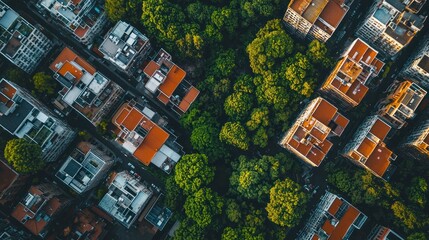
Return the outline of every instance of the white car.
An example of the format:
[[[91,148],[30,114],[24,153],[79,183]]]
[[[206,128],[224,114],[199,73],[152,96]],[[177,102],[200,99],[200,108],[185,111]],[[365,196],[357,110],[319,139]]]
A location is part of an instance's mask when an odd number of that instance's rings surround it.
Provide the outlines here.
[[[129,163],[128,162],[128,166],[132,168],[133,169],[135,169],[135,166],[133,164]]]

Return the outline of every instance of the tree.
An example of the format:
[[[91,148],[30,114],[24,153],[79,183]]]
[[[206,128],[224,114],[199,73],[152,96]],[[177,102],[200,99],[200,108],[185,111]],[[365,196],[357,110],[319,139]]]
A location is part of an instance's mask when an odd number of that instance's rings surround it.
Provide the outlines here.
[[[260,148],[264,148],[268,145],[268,141],[269,135],[268,137],[267,130],[264,128],[261,127],[257,129],[257,130],[254,134],[252,138],[253,141],[252,142],[255,146],[259,146]]]
[[[233,33],[236,29],[238,25],[238,21],[237,14],[231,9],[226,7],[222,7],[224,8],[214,10],[211,16],[211,20],[214,25],[217,26],[218,29],[225,30],[229,33]]]
[[[425,233],[421,233],[421,232],[419,233],[414,233],[408,236],[407,239],[408,240],[427,240],[427,235]]]
[[[263,240],[265,239],[264,234],[260,232],[258,233],[257,229],[254,227],[237,227],[239,228],[226,227],[223,232],[221,238],[223,240],[239,240],[243,239],[250,240]]]
[[[212,69],[213,74],[219,77],[227,77],[231,75],[236,66],[235,62],[236,55],[235,57],[235,53],[232,49],[228,49],[230,50],[223,51],[219,53],[214,61],[214,65]]]
[[[331,64],[332,66],[332,60],[328,55],[328,50],[325,44],[315,39],[311,42],[310,43],[307,50],[306,55],[309,60],[316,64],[318,64],[326,68],[330,67]]]
[[[28,142],[23,139],[13,139],[8,141],[4,151],[4,155],[6,159],[13,167],[17,171],[24,174],[36,172],[44,168],[45,163],[42,158],[42,151],[40,146],[36,144]]]
[[[293,58],[289,60],[289,64],[287,64],[285,72],[285,78],[288,82],[291,89],[304,96],[309,97],[313,92],[317,80],[314,69],[312,65],[306,56],[298,52]]]
[[[235,201],[235,200],[231,199],[226,202],[226,208],[225,212],[227,216],[228,220],[234,223],[239,223],[242,217],[242,216],[239,204]]]
[[[204,229],[197,225],[192,219],[186,218],[182,220],[181,219],[179,228],[175,231],[174,235],[174,239],[177,240],[200,240],[204,239]]]
[[[193,148],[201,153],[205,154],[211,159],[215,160],[220,158],[226,156],[226,154],[223,150],[223,145],[218,138],[219,134],[219,130],[212,126],[207,124],[203,125],[197,127],[193,130],[190,138],[191,144]]]
[[[49,75],[43,72],[38,72],[32,78],[34,86],[37,92],[42,93],[46,93],[44,94],[50,95],[54,94],[56,87],[56,81]]]
[[[234,146],[242,150],[247,150],[249,147],[249,138],[245,129],[239,122],[226,122],[220,131],[219,138],[221,141]]]
[[[421,177],[416,177],[412,179],[410,187],[408,189],[408,199],[413,202],[417,204],[421,207],[422,207],[423,209],[426,204],[428,188],[428,185],[425,179]]]
[[[409,229],[414,229],[419,227],[421,223],[419,222],[418,221],[415,212],[411,209],[406,206],[405,206],[402,202],[396,201],[392,204],[391,209],[395,217],[396,217],[400,224],[404,226]]]
[[[264,28],[260,29],[258,33],[256,38],[247,46],[246,50],[249,55],[250,65],[254,73],[259,74],[263,74],[267,71],[275,70],[274,68],[276,64],[279,65],[280,61],[294,50],[293,41],[291,37],[284,31],[281,25],[281,21],[278,19],[268,21]]]
[[[254,108],[250,116],[250,120],[246,122],[246,127],[247,125],[248,129],[252,131],[257,129],[259,127],[268,127],[269,123],[269,111],[267,107],[263,107],[259,108]]]
[[[200,227],[206,227],[212,223],[213,217],[222,213],[223,202],[221,197],[220,197],[214,192],[208,188],[202,188],[196,192],[192,195],[188,197],[184,205],[185,212],[187,216],[194,220]]]
[[[183,205],[184,200],[182,194],[181,188],[179,187],[175,181],[175,177],[171,176],[169,177],[168,177],[165,183],[165,203],[167,207],[173,211],[180,211]]]
[[[180,52],[185,56],[195,58],[201,58],[203,57],[204,45],[204,41],[202,37],[200,35],[192,33],[186,33],[184,37],[176,41],[176,44]]]
[[[236,92],[226,98],[224,105],[224,109],[226,114],[231,118],[235,120],[240,120],[246,117],[249,113],[253,106],[252,96],[250,94],[241,92]]]
[[[24,88],[30,87],[29,84],[29,78],[26,73],[22,70],[16,67],[11,67],[7,69],[5,75],[6,75],[6,79],[17,84],[22,87],[26,87]]]
[[[203,154],[188,154],[183,156],[177,164],[175,168],[175,173],[174,177],[177,184],[187,194],[191,194],[197,191],[201,188],[207,185],[213,181],[214,175],[214,169],[208,165],[208,158]]]
[[[126,10],[126,4],[127,0],[107,0],[105,1],[105,5],[104,7],[106,11],[106,13],[110,20],[111,20],[114,22],[116,22],[120,20],[125,16]]]
[[[232,164],[233,171],[230,180],[232,190],[238,193],[242,196],[248,199],[254,199],[260,202],[266,202],[268,199],[268,194],[273,184],[280,176],[284,176],[286,172],[282,161],[284,154],[280,154],[275,156],[263,156],[258,159],[248,159],[244,156],[240,156],[237,163]]]
[[[287,178],[282,181],[277,181],[270,191],[270,200],[267,205],[266,209],[268,213],[268,218],[273,222],[283,227],[292,227],[296,226],[301,218],[305,212],[305,207],[308,200],[308,196],[302,191],[300,185],[291,180]]]

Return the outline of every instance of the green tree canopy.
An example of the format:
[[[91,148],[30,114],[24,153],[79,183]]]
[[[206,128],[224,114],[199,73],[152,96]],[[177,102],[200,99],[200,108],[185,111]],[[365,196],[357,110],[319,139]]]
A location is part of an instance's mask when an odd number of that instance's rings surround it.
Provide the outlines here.
[[[233,171],[230,180],[232,190],[238,193],[242,196],[248,199],[255,199],[262,203],[268,201],[268,194],[275,181],[281,176],[285,176],[286,170],[282,161],[284,157],[284,154],[279,154],[275,156],[262,156],[261,158],[253,159],[248,159],[244,156],[240,156],[237,163],[232,163]]]
[[[177,240],[200,240],[204,239],[205,233],[204,228],[203,228],[196,224],[193,220],[189,218],[186,218],[182,220],[181,219],[179,228],[175,231],[174,235],[174,239]]]
[[[232,73],[236,66],[236,62],[235,64],[236,58],[235,53],[232,49],[228,49],[230,50],[223,51],[219,53],[214,61],[214,66],[212,67],[212,71],[215,76],[222,77],[229,77]]]
[[[308,196],[301,190],[301,186],[288,178],[282,181],[277,181],[270,191],[270,200],[267,205],[266,209],[268,213],[268,218],[273,222],[283,227],[292,227],[296,226],[301,218],[305,212],[305,207],[308,200]]]
[[[247,53],[249,54],[250,66],[255,74],[265,74],[266,71],[274,70],[275,65],[280,63],[286,56],[292,53],[294,49],[293,42],[292,38],[284,31],[281,25],[281,21],[278,19],[269,21],[258,33],[257,36],[247,47]]]
[[[313,66],[306,56],[298,52],[295,56],[286,63],[285,78],[288,82],[291,89],[304,96],[309,97],[313,92],[314,87],[317,82],[317,78],[315,76],[315,71]]]
[[[396,201],[392,204],[391,209],[395,217],[396,217],[399,223],[409,229],[413,229],[418,228],[421,224],[417,219],[416,213],[410,208],[406,206],[401,202],[397,201]]]
[[[38,72],[32,78],[34,86],[37,92],[42,93],[46,93],[44,94],[50,95],[54,94],[57,84],[55,80],[49,75],[43,72]]]
[[[249,138],[245,129],[239,122],[226,122],[220,131],[219,138],[221,141],[236,147],[242,150],[247,150],[249,147]]]
[[[240,120],[246,117],[249,113],[253,106],[253,100],[252,95],[242,92],[236,92],[226,98],[224,106],[225,113],[232,119],[236,120]]]
[[[313,40],[309,45],[306,54],[307,58],[311,61],[316,64],[318,64],[326,68],[330,67],[330,64],[331,66],[333,61],[328,55],[328,50],[325,44],[317,40]]]
[[[214,217],[222,213],[223,203],[222,197],[217,196],[219,195],[208,188],[202,188],[196,192],[192,195],[188,197],[184,205],[185,212],[187,216],[194,220],[200,227],[206,227],[212,223]]]
[[[428,239],[426,234],[424,233],[418,232],[420,233],[414,233],[408,236],[407,239],[408,240],[426,240]]]
[[[408,189],[408,196],[409,200],[417,204],[421,207],[425,206],[427,201],[428,185],[425,179],[421,177],[416,177],[412,179],[411,184]]]
[[[213,126],[209,125],[202,125],[195,128],[192,132],[190,139],[193,148],[201,153],[206,154],[209,158],[214,160],[219,159],[226,156],[226,154],[223,149],[223,145],[220,141],[218,136],[220,131]]]
[[[208,165],[208,159],[206,155],[202,154],[188,154],[183,156],[177,164],[175,168],[175,173],[174,177],[177,184],[187,194],[191,194],[206,186],[213,181],[214,175],[214,169]]]
[[[40,146],[34,143],[30,143],[23,139],[13,139],[8,141],[4,151],[4,155],[6,159],[13,167],[17,171],[24,174],[36,172],[42,169],[46,165],[42,158],[42,151]]]

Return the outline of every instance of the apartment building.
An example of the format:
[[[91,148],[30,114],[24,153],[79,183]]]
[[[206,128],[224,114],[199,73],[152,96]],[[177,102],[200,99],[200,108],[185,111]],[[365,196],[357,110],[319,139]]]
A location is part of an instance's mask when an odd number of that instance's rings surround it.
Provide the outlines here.
[[[143,103],[131,101],[122,105],[114,116],[111,122],[117,127],[114,131],[117,137],[116,142],[122,146],[125,150],[131,154],[143,164],[147,166],[151,163],[160,168],[167,173],[170,173],[183,154],[183,148],[176,141],[177,137],[166,128],[167,121],[156,113]]]
[[[378,0],[373,3],[367,16],[362,25],[358,30],[357,35],[366,41],[384,54],[390,57],[395,55],[410,43],[417,33],[423,28],[426,17],[418,15],[414,10],[419,10],[426,1],[416,0]],[[420,8],[416,8],[416,5],[421,5]]]
[[[55,117],[53,113],[45,106],[24,89],[15,84],[4,79],[0,79],[0,126],[12,135],[28,140],[41,146],[43,159],[47,162],[55,161],[63,152],[75,137],[75,132],[66,123]]]
[[[291,0],[283,18],[286,28],[293,34],[302,39],[311,39],[309,40],[317,39],[322,42],[326,42],[334,33],[347,13],[351,4],[352,4],[353,0]]]
[[[340,113],[336,107],[321,97],[318,97],[310,102],[299,115],[295,122],[288,131],[280,142],[280,145],[288,150],[306,163],[314,167],[318,167],[324,159],[333,145],[333,144],[328,138],[341,136],[350,121]]]
[[[108,79],[98,71],[84,59],[77,55],[70,49],[65,47],[55,60],[51,63],[50,68],[54,73],[54,78],[60,83],[63,88],[59,91],[59,95],[54,103],[57,108],[64,112],[71,108],[79,113],[94,125],[98,125],[103,118],[113,109],[125,92],[119,85]]]
[[[69,187],[79,194],[87,191],[93,188],[99,184],[101,180],[103,180],[107,174],[110,168],[115,162],[113,154],[107,154],[106,149],[102,150],[95,145],[88,142],[80,142],[61,167],[56,174],[56,177]]]
[[[0,29],[2,32],[2,36],[0,39],[0,52],[5,58],[21,69],[28,73],[32,73],[41,61],[52,48],[53,44],[45,35],[19,15],[19,14],[12,9],[2,1],[0,1]]]
[[[83,44],[88,45],[92,43],[95,36],[99,34],[107,21],[107,17],[104,11],[104,1],[96,0],[39,0],[36,6],[40,9],[48,12],[53,17],[57,19],[58,24],[62,26],[74,35],[72,36]]]
[[[379,225],[378,225],[374,227],[374,228],[371,232],[368,238],[368,240],[405,240],[400,235],[396,233],[392,230],[390,228]]]
[[[25,186],[27,182],[28,176],[22,175],[18,173],[4,161],[5,160],[0,159],[0,204],[4,205],[6,203],[10,202],[16,198],[18,194]]]
[[[429,90],[429,35],[422,43],[420,48],[417,49],[413,55],[407,62],[401,72],[401,76],[407,79],[411,79],[417,82],[421,86],[428,90]]]
[[[11,216],[23,224],[25,228],[35,235],[44,238],[47,234],[52,223],[54,223],[58,216],[65,208],[71,204],[72,199],[68,196],[60,189],[52,183],[43,183],[35,186],[31,186],[27,194],[18,204],[11,213]]]
[[[378,52],[372,48],[359,38],[352,42],[340,59],[336,66],[324,83],[321,88],[321,92],[327,97],[335,102],[337,106],[340,106],[346,109],[349,109],[358,106],[369,90],[368,85],[373,78],[379,74],[385,63],[377,58]]]
[[[108,233],[107,224],[105,220],[98,216],[88,208],[83,209],[79,209],[72,217],[73,221],[68,224],[60,233],[56,233],[54,237],[59,240],[95,240],[104,239]]]
[[[17,228],[12,224],[10,220],[4,218],[0,218],[0,239],[5,240],[33,240],[34,238],[31,234],[19,228]]]
[[[385,180],[389,180],[396,168],[397,167],[390,163],[398,157],[387,147],[384,141],[389,133],[392,127],[378,116],[374,115],[366,118],[359,127],[350,141],[345,147],[342,153],[342,155],[357,165],[366,169],[376,176]]]
[[[355,230],[361,229],[368,217],[351,204],[341,197],[332,193],[326,191],[326,192],[321,198],[317,206],[312,213],[303,229],[300,231],[296,240],[304,240],[321,239],[332,240],[349,239]]]
[[[110,61],[122,71],[131,76],[139,70],[141,72],[139,68],[148,55],[151,49],[151,46],[148,38],[134,27],[127,23],[120,20],[106,35],[104,40],[99,47],[99,51],[104,55],[104,58]]]
[[[418,124],[407,136],[404,140],[401,145],[402,152],[415,159],[422,159],[429,160],[429,120],[425,120]]]
[[[146,66],[143,71],[146,77],[144,80],[145,86],[145,90],[151,94],[155,95],[159,101],[165,105],[169,105],[173,111],[180,115],[184,114],[199,95],[200,91],[185,80],[186,72],[182,69],[172,62],[172,58],[170,54],[165,51],[162,48],[158,53]]]
[[[408,123],[406,121],[415,117],[417,108],[425,96],[426,95],[426,91],[416,84],[408,80],[400,82],[396,81],[390,86],[387,91],[389,93],[387,97],[381,101],[378,105],[379,109],[377,113],[392,126],[397,129],[400,129]]]
[[[148,187],[144,185],[137,179],[126,171],[117,173],[115,176],[111,176],[112,180],[109,186],[109,190],[100,202],[98,206],[113,217],[119,222],[127,228],[130,228],[139,216],[144,208],[147,204],[152,196],[152,191]]]

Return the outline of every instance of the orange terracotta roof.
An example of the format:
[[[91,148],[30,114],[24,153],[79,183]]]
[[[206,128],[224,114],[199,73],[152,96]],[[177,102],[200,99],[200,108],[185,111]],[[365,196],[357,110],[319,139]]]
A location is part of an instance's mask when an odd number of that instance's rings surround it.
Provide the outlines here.
[[[152,159],[159,150],[165,143],[167,140],[169,136],[169,134],[160,127],[157,125],[153,124],[153,126],[141,144],[134,153],[134,156],[141,161],[144,165],[149,165]],[[147,121],[151,121],[148,118]]]
[[[335,225],[334,227],[329,220],[326,220],[324,224],[323,223],[322,228],[328,236],[332,234],[335,229]]]
[[[119,128],[122,124],[130,112],[129,106],[127,102],[126,104],[123,104],[112,119],[112,123],[118,127]]]
[[[359,104],[362,101],[369,89],[368,87],[362,84],[358,81],[354,81],[353,83],[347,91],[346,94],[348,96],[352,99],[357,103]]]
[[[93,67],[87,62],[80,57],[67,47],[63,49],[63,50],[57,57],[50,65],[50,69],[55,72],[61,70],[57,67],[59,63],[65,64],[66,62],[70,62],[74,61],[89,73],[93,75],[96,73],[96,69]]]
[[[199,95],[200,91],[194,87],[191,87],[187,94],[185,96],[182,100],[178,107],[182,112],[186,112],[189,108],[192,103],[194,102],[198,95]]]
[[[332,215],[332,216],[336,216],[335,215],[339,209],[343,202],[340,198],[336,197],[330,206],[328,210],[328,213]]]
[[[377,144],[367,138],[364,138],[364,139],[357,149],[357,151],[367,158],[369,157],[374,150],[377,145]]]
[[[380,119],[377,119],[374,124],[370,131],[370,132],[376,136],[382,141],[383,141],[389,132],[391,128],[389,125]]]
[[[346,117],[341,114],[337,112],[335,122],[336,123],[343,128],[346,128],[348,125],[350,121]]]
[[[69,62],[65,62],[61,68],[59,69],[58,73],[62,76],[66,76],[67,72],[68,73],[72,75],[73,75],[76,80],[80,80],[83,75],[83,72],[81,71]]]
[[[373,171],[379,176],[382,177],[386,171],[390,164],[390,158],[392,154],[392,151],[385,147],[381,146],[377,146],[377,148],[375,149],[367,160],[365,164],[365,165]]]
[[[155,61],[151,60],[146,66],[143,71],[144,71],[145,74],[150,77],[153,76],[153,75],[157,69],[158,70],[160,68],[160,64],[159,66]]]
[[[88,32],[89,28],[87,25],[85,28],[80,26],[77,28],[76,28],[74,32],[76,36],[78,36],[80,38],[84,37],[87,32]]]
[[[169,97],[168,97],[162,93],[159,93],[158,98],[157,96],[158,100],[159,100],[166,105],[169,103]]]
[[[316,119],[322,123],[327,126],[333,118],[337,110],[334,106],[324,99],[322,99],[314,112],[312,116]]]
[[[335,28],[337,28],[340,23],[347,12],[347,10],[343,8],[337,3],[331,0],[328,3],[325,7],[321,13],[319,17]]]
[[[335,226],[335,228],[332,233],[328,239],[331,240],[342,240],[347,232],[354,222],[358,217],[360,213],[356,208],[351,205],[350,205],[341,219],[339,219],[339,223]]]
[[[165,81],[160,85],[159,90],[162,92],[169,98],[185,77],[186,73],[186,72],[174,64],[171,68],[166,77]]]
[[[133,108],[128,114],[126,118],[123,120],[122,125],[127,129],[130,131],[133,131],[142,120],[143,118],[143,114],[139,111],[137,109]]]
[[[2,81],[0,87],[0,93],[4,95],[6,97],[10,99],[12,99],[14,96],[17,90],[11,85],[5,81]]]
[[[36,219],[31,219],[27,220],[25,224],[23,224],[29,231],[35,235],[37,235],[46,227],[47,223],[47,222],[43,220],[43,218],[39,221],[34,220]],[[11,215],[13,217],[20,222],[25,217],[27,212],[26,211],[25,207],[20,202],[13,211]]]
[[[360,39],[356,39],[356,40],[349,51],[348,50],[348,54],[347,54],[349,58],[353,59],[358,62],[360,61],[369,48],[369,46],[364,42]]]

